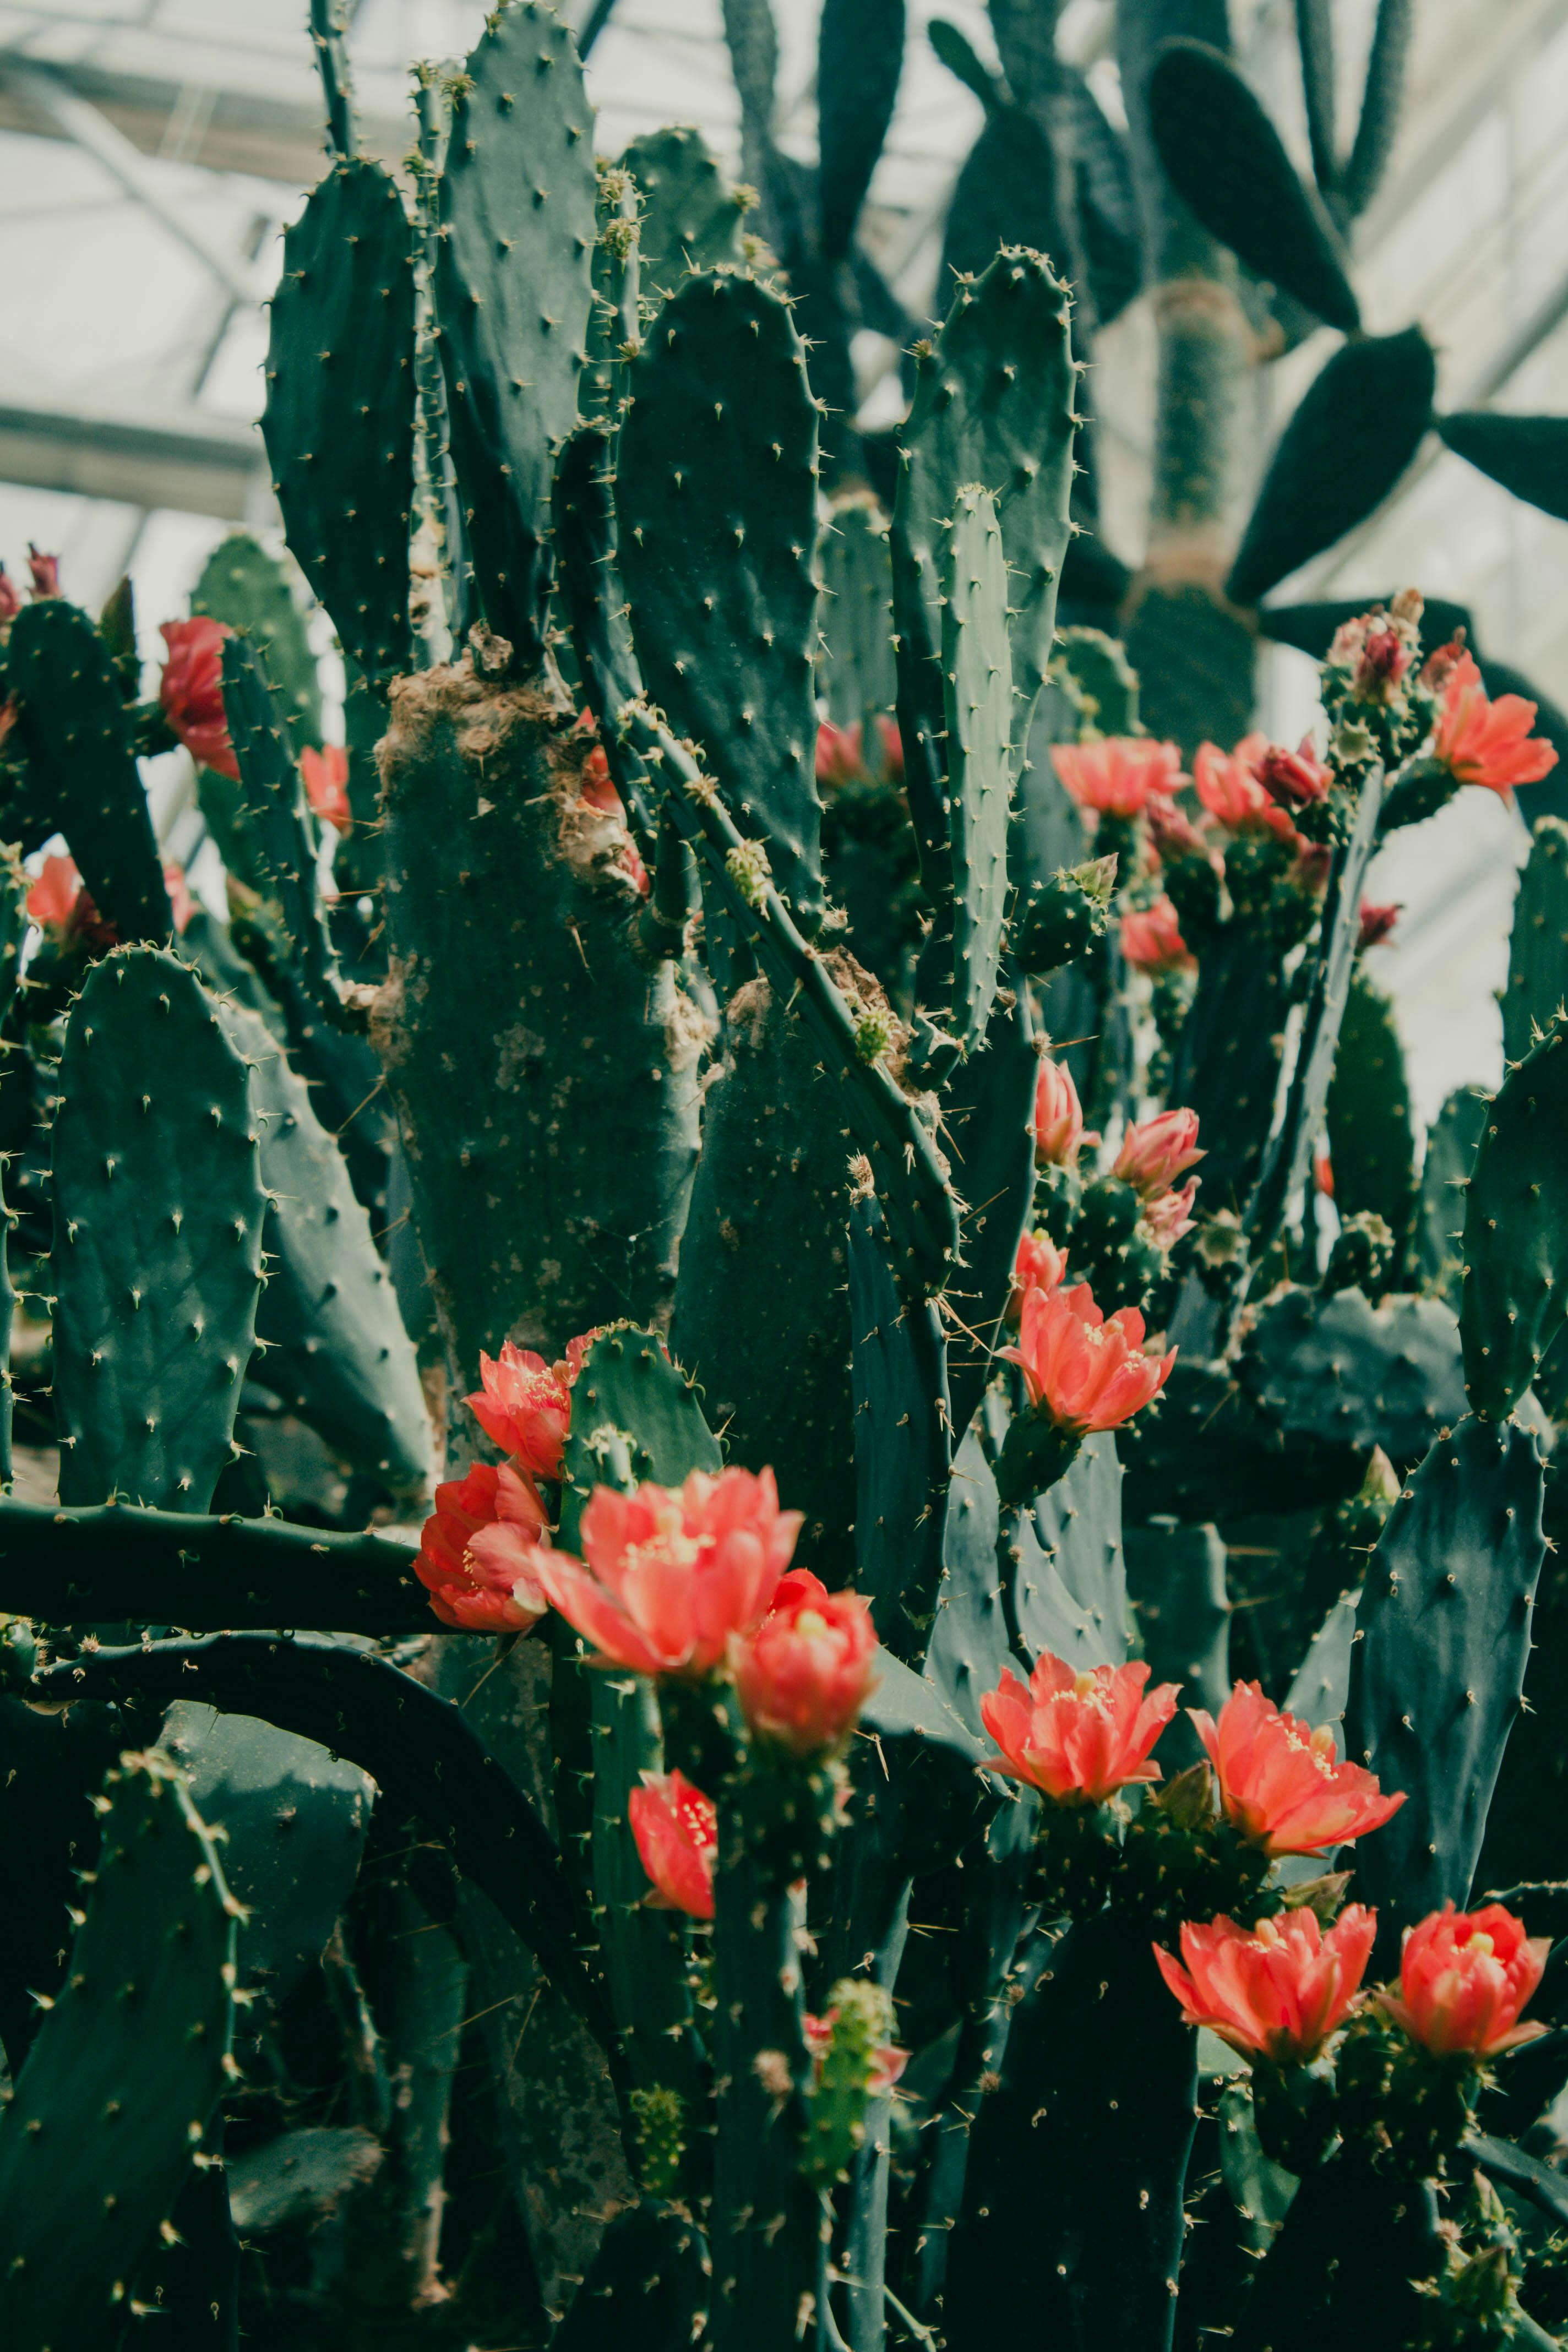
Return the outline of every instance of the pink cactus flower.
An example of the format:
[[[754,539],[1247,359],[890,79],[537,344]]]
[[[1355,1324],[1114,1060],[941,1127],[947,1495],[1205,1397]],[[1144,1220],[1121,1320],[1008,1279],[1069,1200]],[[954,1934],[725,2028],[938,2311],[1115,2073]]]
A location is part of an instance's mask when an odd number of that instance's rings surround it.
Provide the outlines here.
[[[239,772],[223,702],[221,675],[223,640],[232,633],[226,625],[206,616],[195,616],[187,620],[162,625],[161,632],[168,650],[160,687],[160,699],[166,721],[197,762],[237,782]]]
[[[1026,1232],[1020,1240],[1015,1261],[1012,1289],[1005,1318],[1016,1328],[1019,1320],[1024,1297],[1032,1288],[1056,1290],[1064,1277],[1068,1252],[1058,1249],[1042,1228],[1031,1233]]]
[[[875,1684],[876,1635],[867,1602],[850,1591],[830,1592],[811,1571],[795,1569],[781,1577],[770,1611],[754,1632],[730,1636],[729,1661],[743,1717],[755,1738],[801,1759],[836,1753],[847,1741]]]
[[[316,816],[331,824],[340,835],[348,833],[353,819],[347,790],[349,765],[347,751],[343,746],[331,745],[317,749],[308,746],[300,751],[300,764],[308,803]]]
[[[1272,1857],[1311,1853],[1365,1835],[1384,1824],[1405,1801],[1404,1792],[1384,1795],[1375,1776],[1362,1767],[1338,1759],[1333,1734],[1274,1708],[1255,1683],[1237,1683],[1216,1722],[1205,1710],[1188,1710],[1216,1775],[1222,1809],[1240,1835]]]
[[[595,1329],[569,1341],[565,1359],[552,1365],[535,1352],[504,1342],[498,1360],[480,1353],[481,1390],[464,1399],[488,1436],[532,1476],[556,1480],[562,1476],[563,1448],[571,1423],[571,1391],[589,1344],[599,1335]]]
[[[668,1773],[643,1772],[643,1786],[632,1791],[628,1802],[629,1820],[640,1861],[654,1888],[646,1899],[649,1907],[678,1910],[702,1921],[714,1917],[714,1878],[718,1850],[716,1806],[711,1799],[677,1769]]]
[[[1527,1937],[1522,1922],[1500,1904],[1488,1904],[1472,1913],[1458,1912],[1451,1901],[1407,1932],[1402,1951],[1400,1993],[1380,1995],[1382,2005],[1413,2041],[1436,2056],[1490,2057],[1541,2035],[1548,2029],[1539,2021],[1520,2022],[1520,2013],[1540,1983],[1550,1948],[1549,1939]]]
[[[1268,746],[1257,763],[1256,774],[1263,790],[1283,807],[1299,809],[1325,799],[1332,782],[1331,771],[1318,760],[1310,734],[1294,753],[1277,746]]]
[[[985,1759],[991,1769],[1027,1783],[1058,1804],[1099,1806],[1127,1784],[1156,1782],[1163,1775],[1150,1754],[1175,1711],[1179,1685],[1165,1683],[1146,1693],[1150,1666],[1142,1661],[1079,1672],[1048,1651],[1041,1654],[1026,1685],[1008,1669],[994,1690],[980,1697],[981,1717],[1000,1753]]]
[[[1035,1287],[1025,1294],[1020,1312],[1018,1342],[999,1353],[1020,1366],[1031,1405],[1066,1432],[1081,1435],[1118,1426],[1151,1402],[1163,1387],[1176,1355],[1173,1349],[1162,1358],[1142,1353],[1145,1320],[1136,1308],[1121,1307],[1107,1320],[1094,1302],[1089,1285],[1046,1292]]]
[[[1303,1907],[1260,1920],[1250,1930],[1222,1915],[1207,1925],[1183,1924],[1179,1934],[1183,1964],[1157,1946],[1153,1954],[1166,1985],[1180,2002],[1187,2024],[1209,2029],[1242,2054],[1282,2065],[1310,2063],[1345,2020],[1357,2000],[1375,1938],[1376,1913],[1351,1904],[1325,1934],[1314,1911]]]
[[[1197,1147],[1198,1116],[1188,1108],[1173,1108],[1128,1129],[1112,1172],[1133,1187],[1148,1201],[1164,1192],[1207,1153]]]
[[[532,1561],[549,1541],[542,1505],[531,1481],[512,1466],[479,1464],[459,1479],[437,1485],[434,1511],[425,1523],[415,1570],[431,1593],[432,1611],[446,1624],[475,1632],[526,1631],[544,1614],[547,1603],[532,1575]]]
[[[1491,701],[1486,694],[1477,665],[1468,654],[1462,651],[1447,668],[1431,754],[1458,782],[1483,786],[1509,800],[1514,787],[1540,781],[1557,764],[1558,753],[1548,741],[1530,735],[1539,706],[1518,695],[1505,694]]]
[[[1121,919],[1121,939],[1123,956],[1131,968],[1155,974],[1195,968],[1194,961],[1183,937],[1176,909],[1168,896],[1162,895],[1147,908],[1124,910]]]
[[[22,600],[15,583],[6,572],[4,563],[0,563],[0,630],[7,629],[21,609]]]
[[[1359,911],[1358,951],[1363,951],[1387,941],[1394,929],[1401,908],[1398,905],[1377,905],[1363,899]]]
[[[629,1494],[596,1487],[581,1520],[582,1561],[554,1551],[540,1561],[539,1579],[550,1601],[605,1660],[647,1675],[704,1679],[722,1665],[731,1635],[754,1633],[769,1608],[793,1552],[802,1514],[780,1510],[772,1469],[757,1475],[734,1466],[716,1475],[693,1472],[679,1490],[647,1483]]]
[[[1080,1147],[1086,1140],[1093,1145],[1099,1137],[1085,1135],[1081,1108],[1073,1078],[1068,1067],[1041,1056],[1037,1077],[1034,1115],[1035,1155],[1038,1166],[1054,1165],[1069,1168],[1075,1165]]]
[[[1079,807],[1123,819],[1132,819],[1144,810],[1152,795],[1170,795],[1182,782],[1181,755],[1176,744],[1139,738],[1110,738],[1082,745],[1053,745],[1051,756],[1058,779]]]

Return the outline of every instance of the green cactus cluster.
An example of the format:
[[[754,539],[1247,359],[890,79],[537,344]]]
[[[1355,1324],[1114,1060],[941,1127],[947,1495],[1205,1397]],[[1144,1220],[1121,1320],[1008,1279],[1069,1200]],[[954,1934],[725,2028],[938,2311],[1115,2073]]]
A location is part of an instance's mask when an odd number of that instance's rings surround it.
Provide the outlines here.
[[[330,166],[283,242],[263,423],[289,555],[237,532],[212,555],[145,699],[128,587],[95,620],[58,593],[0,604],[0,1869],[17,1899],[0,1948],[0,2336],[24,2352],[130,2352],[153,2343],[423,2347],[968,2352],[1022,2325],[1055,2346],[1426,2352],[1562,2338],[1568,2000],[1568,1617],[1552,1452],[1568,1410],[1564,836],[1538,725],[1479,778],[1449,740],[1449,689],[1517,690],[1412,591],[1363,609],[1262,602],[1385,496],[1427,428],[1519,494],[1562,511],[1552,419],[1433,416],[1434,354],[1420,329],[1363,334],[1348,246],[1388,161],[1410,11],[1380,0],[1358,120],[1342,136],[1331,9],[1298,9],[1310,182],[1233,61],[1222,8],[1133,0],[1117,11],[1126,128],[1112,124],[1034,0],[989,0],[996,67],[939,18],[931,43],[986,112],[952,200],[937,318],[908,318],[862,232],[905,51],[899,0],[827,0],[819,25],[817,163],[774,137],[777,33],[767,0],[724,0],[748,188],[676,128],[603,158],[572,33],[543,0],[502,0],[460,71],[422,68],[407,170],[360,154],[341,27],[321,0]],[[1379,842],[1476,782],[1533,792],[1494,1095],[1461,1088],[1421,1137],[1363,885]],[[1152,298],[1162,386],[1147,560],[1124,565],[1100,535],[1091,383],[1097,335],[1141,292]],[[1230,461],[1242,378],[1322,323],[1343,337],[1286,425],[1237,535]],[[1249,736],[1258,633],[1324,662],[1318,749]],[[165,871],[138,763],[188,745],[216,887]],[[885,431],[857,413],[861,329],[904,348],[908,415]],[[312,596],[345,657],[344,743],[327,737]]]

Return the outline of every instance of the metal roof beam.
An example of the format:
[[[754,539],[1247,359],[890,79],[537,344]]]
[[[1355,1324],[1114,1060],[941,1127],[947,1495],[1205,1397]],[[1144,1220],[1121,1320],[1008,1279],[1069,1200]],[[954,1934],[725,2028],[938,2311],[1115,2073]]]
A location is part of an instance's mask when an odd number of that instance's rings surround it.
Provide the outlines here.
[[[233,521],[255,521],[265,517],[270,506],[269,482],[256,429],[195,416],[174,425],[151,425],[117,417],[33,410],[0,404],[0,481],[154,509],[171,509]]]
[[[306,103],[226,88],[209,90],[210,109],[179,144],[181,161],[211,170],[236,173],[291,186],[310,186],[326,166],[323,115],[318,100]],[[191,81],[128,75],[80,63],[49,65],[47,71],[58,87],[90,105],[140,157],[167,154],[171,134],[190,121]],[[71,135],[28,100],[24,77],[42,69],[0,53],[0,130],[56,138]],[[408,117],[360,115],[361,152],[391,163],[402,160],[413,140]]]

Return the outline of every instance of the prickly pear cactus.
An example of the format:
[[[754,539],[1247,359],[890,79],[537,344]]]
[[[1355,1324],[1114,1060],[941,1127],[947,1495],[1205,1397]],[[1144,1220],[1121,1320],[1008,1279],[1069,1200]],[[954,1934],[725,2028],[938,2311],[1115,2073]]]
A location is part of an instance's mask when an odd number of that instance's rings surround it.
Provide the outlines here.
[[[312,7],[333,161],[285,240],[263,425],[296,576],[248,536],[218,547],[144,699],[128,587],[93,622],[37,556],[35,597],[0,596],[0,1112],[9,1353],[0,1461],[0,2315],[24,2351],[170,2343],[531,2347],[962,2352],[1020,2326],[1068,2347],[1323,2345],[1406,2352],[1559,2340],[1564,2182],[1563,1612],[1552,1450],[1567,1406],[1561,826],[1544,804],[1518,901],[1497,1092],[1461,1087],[1422,1138],[1363,887],[1379,840],[1467,788],[1538,788],[1555,755],[1413,589],[1369,610],[1251,604],[1379,501],[1431,421],[1432,350],[1419,327],[1363,336],[1347,241],[1386,160],[1405,11],[1384,4],[1348,142],[1328,8],[1299,10],[1312,185],[1227,56],[1220,20],[1160,1],[1118,12],[1125,131],[1055,42],[1049,12],[991,0],[997,73],[951,25],[930,36],[987,117],[953,197],[944,318],[907,319],[860,229],[904,61],[900,5],[826,0],[815,168],[773,136],[779,36],[767,0],[724,0],[751,190],[731,185],[694,131],[652,131],[605,159],[570,29],[542,0],[504,0],[460,70],[423,67],[407,174],[361,155],[342,25]],[[1150,547],[1135,568],[1099,537],[1091,390],[1096,333],[1146,286],[1161,349]],[[1286,427],[1238,539],[1229,494],[1243,374],[1318,320],[1345,334]],[[1322,719],[1294,749],[1248,730],[1255,622],[1320,655]],[[196,769],[203,896],[163,856],[137,761],[183,743]],[[1452,446],[1551,504],[1542,419],[1456,420]],[[910,352],[909,415],[868,431],[853,369],[878,336]],[[345,742],[325,742],[314,643],[329,620],[348,667]]]

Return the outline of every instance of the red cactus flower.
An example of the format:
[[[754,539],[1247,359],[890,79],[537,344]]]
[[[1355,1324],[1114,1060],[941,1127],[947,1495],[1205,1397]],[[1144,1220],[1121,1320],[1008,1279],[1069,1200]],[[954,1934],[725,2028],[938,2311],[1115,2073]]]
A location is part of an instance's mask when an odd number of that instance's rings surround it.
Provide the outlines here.
[[[57,598],[60,595],[59,572],[61,560],[58,555],[42,552],[29,542],[27,558],[30,579],[30,595],[36,600]]]
[[[46,857],[37,879],[32,882],[26,896],[26,910],[30,919],[42,929],[62,933],[67,927],[83,887],[79,872],[69,856],[51,855]]]
[[[1271,749],[1266,735],[1250,732],[1227,755],[1209,741],[1200,745],[1194,761],[1194,779],[1200,803],[1212,816],[1232,833],[1269,831],[1285,838],[1294,834],[1289,819],[1259,783],[1256,768]]]
[[[985,1759],[990,1768],[1035,1787],[1056,1803],[1098,1806],[1127,1784],[1156,1782],[1163,1775],[1150,1754],[1175,1711],[1179,1685],[1168,1683],[1146,1692],[1151,1668],[1142,1661],[1079,1672],[1048,1651],[1041,1654],[1026,1685],[1009,1670],[980,1701],[981,1718],[1001,1752]]]
[[[331,745],[317,749],[306,746],[300,754],[300,764],[308,803],[317,816],[332,824],[341,835],[349,832],[353,818],[347,791],[349,762],[347,751],[343,746]]]
[[[1527,1937],[1522,1922],[1500,1904],[1488,1904],[1473,1913],[1458,1912],[1451,1901],[1407,1932],[1402,1951],[1400,1994],[1383,1993],[1382,2004],[1411,2039],[1436,2056],[1490,2057],[1542,2034],[1548,2029],[1539,2021],[1519,2022],[1520,2013],[1542,1980],[1550,1940]]]
[[[1180,1190],[1172,1190],[1147,1202],[1143,1211],[1143,1223],[1151,1236],[1162,1249],[1168,1250],[1180,1239],[1194,1229],[1195,1222],[1192,1214],[1200,1179],[1194,1177]]]
[[[161,625],[167,653],[160,687],[160,700],[168,725],[198,762],[237,782],[239,774],[221,693],[222,641],[232,633],[227,626],[207,616],[195,616],[187,620]]]
[[[1133,1186],[1147,1201],[1170,1189],[1175,1180],[1207,1154],[1196,1145],[1199,1122],[1197,1114],[1186,1108],[1173,1108],[1128,1129],[1112,1173]]]
[[[1376,1912],[1352,1904],[1325,1934],[1310,1908],[1300,1908],[1258,1921],[1250,1931],[1223,1915],[1205,1927],[1184,1922],[1179,1934],[1184,1967],[1166,1950],[1154,1947],[1155,1961],[1190,2025],[1208,2028],[1245,2056],[1263,2058],[1278,2065],[1308,2063],[1343,2022],[1356,2000],[1375,1937]]]
[[[1154,974],[1194,968],[1194,961],[1183,937],[1176,909],[1168,896],[1162,895],[1147,908],[1124,910],[1121,919],[1121,937],[1123,957],[1132,968]]]
[[[1269,746],[1258,761],[1256,773],[1261,788],[1277,802],[1286,808],[1306,807],[1325,798],[1332,782],[1331,771],[1317,759],[1310,735],[1306,735],[1295,753],[1277,746]]]
[[[811,1571],[796,1569],[781,1577],[770,1611],[753,1633],[731,1635],[729,1660],[742,1713],[754,1738],[802,1759],[835,1752],[847,1741],[875,1684],[876,1635],[867,1602],[850,1591],[830,1592]]]
[[[844,728],[827,720],[819,724],[816,744],[815,772],[817,784],[835,789],[867,779],[863,745],[863,726],[858,720]]]
[[[437,1485],[434,1513],[425,1522],[416,1571],[431,1594],[431,1607],[441,1622],[465,1630],[492,1632],[528,1629],[543,1615],[547,1603],[531,1573],[534,1557],[549,1541],[543,1507],[531,1482],[511,1466],[478,1464],[460,1479]]]
[[[571,1393],[589,1344],[598,1334],[595,1329],[569,1341],[565,1359],[552,1365],[535,1352],[504,1342],[498,1360],[480,1353],[481,1390],[464,1399],[488,1436],[531,1475],[554,1480],[562,1476],[563,1446],[570,1426]]]
[[[716,1475],[693,1472],[679,1490],[645,1483],[629,1495],[598,1486],[582,1517],[582,1561],[555,1551],[540,1559],[539,1579],[550,1601],[605,1660],[643,1674],[703,1678],[723,1662],[731,1634],[754,1633],[767,1611],[791,1557],[803,1515],[780,1510],[772,1469],[756,1475],[733,1466]]]
[[[1074,1166],[1083,1142],[1097,1143],[1098,1136],[1085,1136],[1082,1112],[1074,1080],[1068,1068],[1042,1056],[1037,1070],[1034,1115],[1035,1151],[1037,1165]]]
[[[8,627],[21,609],[22,601],[15,582],[7,574],[4,563],[0,562],[0,629]]]
[[[57,940],[79,940],[94,954],[103,953],[119,942],[116,928],[102,919],[72,859],[68,856],[52,855],[45,858],[38,876],[28,889],[26,905],[30,919]]]
[[[714,1875],[718,1852],[716,1807],[712,1800],[677,1769],[668,1773],[643,1772],[643,1786],[630,1792],[627,1811],[639,1858],[654,1889],[645,1899],[650,1908],[674,1909],[705,1921],[714,1917]]]
[[[1150,1402],[1163,1386],[1175,1355],[1173,1349],[1162,1358],[1143,1354],[1144,1319],[1136,1308],[1121,1307],[1107,1320],[1094,1302],[1089,1285],[1064,1289],[1026,1291],[1021,1305],[1018,1344],[999,1351],[1003,1359],[1019,1364],[1031,1404],[1064,1431],[1081,1435],[1116,1427]]]
[[[1012,1291],[1005,1312],[1006,1320],[1016,1328],[1019,1320],[1024,1297],[1032,1287],[1050,1291],[1059,1286],[1065,1273],[1068,1253],[1058,1249],[1042,1228],[1025,1233],[1020,1240],[1015,1261]]]
[[[1480,785],[1509,798],[1514,787],[1542,780],[1557,763],[1558,752],[1548,741],[1530,736],[1539,706],[1512,693],[1488,699],[1475,660],[1466,652],[1448,667],[1431,754],[1458,782]]]
[[[1359,911],[1358,951],[1363,951],[1386,941],[1394,929],[1401,908],[1398,905],[1377,905],[1363,899]]]
[[[197,908],[187,883],[184,869],[176,860],[165,860],[163,865],[163,874],[176,932],[183,934]]]
[[[1312,1853],[1363,1836],[1385,1823],[1405,1801],[1403,1791],[1385,1796],[1370,1770],[1337,1758],[1333,1734],[1274,1708],[1256,1683],[1237,1683],[1216,1722],[1205,1710],[1188,1710],[1216,1775],[1222,1809],[1242,1837],[1273,1856]]]
[[[1177,745],[1147,738],[1111,738],[1086,744],[1052,746],[1052,761],[1060,782],[1079,806],[1129,820],[1143,811],[1152,794],[1171,794],[1182,782],[1181,755]]]

